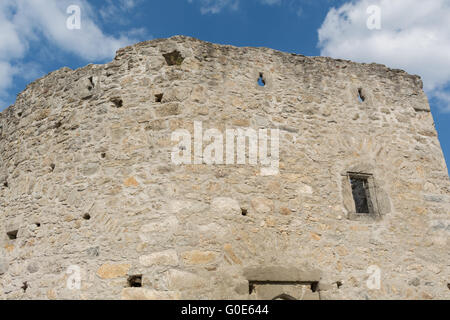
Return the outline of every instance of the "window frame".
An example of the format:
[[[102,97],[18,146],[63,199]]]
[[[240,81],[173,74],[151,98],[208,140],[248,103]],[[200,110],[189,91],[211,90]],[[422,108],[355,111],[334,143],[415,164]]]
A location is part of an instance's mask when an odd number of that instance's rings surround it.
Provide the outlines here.
[[[377,197],[376,185],[375,180],[373,174],[360,172],[356,172],[348,171],[346,174],[348,185],[352,198],[353,202],[352,203],[353,207],[352,211],[348,213],[348,218],[351,220],[364,220],[368,219],[373,220],[377,220],[381,219],[381,215],[379,209]],[[356,212],[356,208],[354,196],[353,196],[351,180],[353,178],[366,180],[368,185],[366,190],[367,206],[368,204],[369,213],[360,213]]]

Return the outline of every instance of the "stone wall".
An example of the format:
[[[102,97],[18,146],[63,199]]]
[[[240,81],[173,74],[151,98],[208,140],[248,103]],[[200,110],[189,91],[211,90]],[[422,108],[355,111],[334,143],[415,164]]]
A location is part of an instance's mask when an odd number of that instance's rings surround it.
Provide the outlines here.
[[[0,299],[242,299],[267,298],[279,291],[289,298],[336,299],[449,299],[450,184],[444,160],[420,77],[376,64],[362,64],[322,57],[308,57],[262,48],[241,48],[213,44],[181,36],[141,43],[119,50],[113,62],[103,65],[89,65],[78,70],[60,69],[30,84],[13,105],[0,114]],[[170,135],[179,128],[193,132],[194,121],[201,121],[204,129],[215,128],[224,133],[227,128],[280,129],[279,174],[265,175],[259,165],[173,164],[170,156],[175,143]],[[371,193],[378,215],[356,215],[348,172],[364,173],[371,177]],[[367,285],[373,281],[373,268],[379,268],[381,279],[379,290]],[[257,85],[260,74],[266,86]]]

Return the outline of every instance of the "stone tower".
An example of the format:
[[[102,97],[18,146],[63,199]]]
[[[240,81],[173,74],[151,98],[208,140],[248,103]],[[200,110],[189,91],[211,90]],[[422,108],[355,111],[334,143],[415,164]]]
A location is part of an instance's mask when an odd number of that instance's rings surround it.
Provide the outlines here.
[[[102,65],[89,65],[78,70],[60,69],[30,84],[18,97],[16,103],[0,114],[0,299],[328,299],[449,299],[450,185],[447,170],[420,77],[377,64],[362,64],[323,57],[308,57],[262,48],[242,48],[213,44],[178,35],[171,38],[144,42],[119,50],[113,62]],[[269,167],[263,160],[264,141],[273,161]],[[187,144],[180,135],[192,134]],[[173,160],[178,156],[186,157],[182,163]],[[208,162],[207,150],[214,159]]]

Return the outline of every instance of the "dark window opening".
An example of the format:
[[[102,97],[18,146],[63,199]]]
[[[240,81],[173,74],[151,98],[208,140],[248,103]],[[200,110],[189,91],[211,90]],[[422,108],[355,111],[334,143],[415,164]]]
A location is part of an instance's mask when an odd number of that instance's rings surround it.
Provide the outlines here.
[[[10,240],[14,240],[17,239],[18,230],[15,230],[7,232],[7,235]]]
[[[102,159],[106,158],[106,153],[104,152],[101,153],[101,157]]]
[[[42,225],[39,223],[35,223],[36,227],[40,227]]]
[[[337,281],[336,284],[337,288],[340,289],[340,287],[344,284],[340,281]]]
[[[28,288],[29,287],[27,282],[23,282],[23,286],[20,288],[22,288],[25,293]]]
[[[127,282],[129,287],[142,287],[142,275],[131,275],[133,276],[129,276]]]
[[[55,168],[55,164],[52,163],[50,166],[52,172],[53,172]]]
[[[252,293],[258,285],[302,285],[309,286],[311,290],[311,291],[315,292],[318,290],[319,282],[320,281],[272,281],[268,280],[266,281],[254,280],[250,280],[249,283],[249,293]]]
[[[163,93],[159,94],[156,94],[155,97],[155,102],[160,103],[162,102],[163,97]]]
[[[83,215],[83,219],[88,220],[92,217],[87,213]]]
[[[360,175],[354,175],[350,174],[349,178],[351,183],[352,193],[355,205],[356,213],[360,213],[365,214],[373,213],[373,209],[371,201],[370,194],[368,176]]]
[[[248,212],[249,211],[245,208],[241,208],[241,214],[244,216],[246,216]]]
[[[358,91],[358,99],[360,103],[361,101],[361,103],[365,101],[365,97],[362,92],[362,88],[359,88]]]
[[[258,299],[267,300],[292,300],[316,298],[320,300],[319,281],[249,281],[249,295],[256,294]],[[308,289],[310,290],[308,294]]]
[[[3,184],[4,187],[7,188],[9,187],[7,186],[9,186],[7,181],[6,180]]]
[[[265,79],[264,81],[263,73],[260,73],[259,76],[258,81],[258,85],[261,86],[265,86],[266,84]]]
[[[177,65],[177,66],[181,65],[184,60],[183,55],[182,57],[181,53],[177,50],[174,51],[169,53],[163,54],[164,59],[165,57],[166,63],[170,66],[172,66]]]

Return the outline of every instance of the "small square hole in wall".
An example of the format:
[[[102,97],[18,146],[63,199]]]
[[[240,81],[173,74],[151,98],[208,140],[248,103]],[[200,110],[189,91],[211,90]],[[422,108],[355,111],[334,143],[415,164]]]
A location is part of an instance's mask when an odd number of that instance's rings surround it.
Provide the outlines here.
[[[142,287],[142,275],[131,275],[130,277],[129,275],[127,282],[129,287]]]
[[[348,173],[348,176],[351,187],[352,194],[355,206],[355,214],[360,215],[373,216],[377,216],[377,209],[375,205],[376,203],[375,187],[374,185],[373,176],[369,174],[359,173]]]
[[[114,106],[117,108],[121,108],[123,105],[123,101],[122,99],[117,97],[114,97],[109,100],[114,104]]]
[[[162,102],[163,97],[163,93],[159,94],[156,94],[155,97],[155,102],[160,103]]]
[[[175,50],[169,53],[163,54],[164,59],[165,58],[167,65],[172,66],[176,65],[178,66],[182,64],[184,60],[184,58],[178,50]]]
[[[7,235],[10,240],[14,240],[17,239],[18,230],[15,230],[7,232]]]

